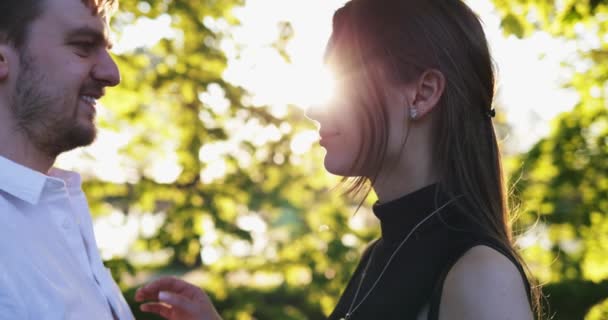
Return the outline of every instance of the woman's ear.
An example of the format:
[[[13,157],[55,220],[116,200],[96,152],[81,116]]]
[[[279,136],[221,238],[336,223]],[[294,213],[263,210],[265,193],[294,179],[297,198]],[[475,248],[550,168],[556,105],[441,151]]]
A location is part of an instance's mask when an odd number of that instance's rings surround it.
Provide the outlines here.
[[[445,87],[445,77],[439,70],[433,69],[429,69],[422,73],[416,84],[416,91],[412,106],[415,106],[417,113],[417,118],[421,118],[433,110],[440,100],[443,94]]]

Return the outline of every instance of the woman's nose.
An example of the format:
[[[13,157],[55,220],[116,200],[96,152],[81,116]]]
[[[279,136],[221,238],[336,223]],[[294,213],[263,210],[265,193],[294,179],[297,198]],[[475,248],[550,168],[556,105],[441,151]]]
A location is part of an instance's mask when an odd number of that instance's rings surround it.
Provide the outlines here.
[[[311,120],[314,121],[319,122],[324,117],[326,112],[325,113],[325,109],[327,108],[321,105],[313,105],[308,107],[305,111],[305,116]]]

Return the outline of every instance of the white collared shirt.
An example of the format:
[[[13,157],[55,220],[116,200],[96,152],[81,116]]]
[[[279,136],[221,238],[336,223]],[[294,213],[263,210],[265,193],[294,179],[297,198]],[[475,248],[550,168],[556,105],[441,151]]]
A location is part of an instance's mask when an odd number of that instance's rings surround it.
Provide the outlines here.
[[[128,305],[100,257],[94,235],[88,204],[81,187],[81,180],[79,174],[52,168],[48,176],[27,168],[0,156],[0,320],[31,319],[62,319],[113,319],[113,312],[119,320],[134,319]]]

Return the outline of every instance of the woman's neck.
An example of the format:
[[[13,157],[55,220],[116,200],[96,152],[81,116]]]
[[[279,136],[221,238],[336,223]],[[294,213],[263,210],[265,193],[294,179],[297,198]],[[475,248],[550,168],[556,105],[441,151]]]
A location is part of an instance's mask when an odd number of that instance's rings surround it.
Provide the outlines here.
[[[420,143],[413,142],[413,143],[406,145],[402,157],[386,164],[381,169],[373,185],[374,191],[377,195],[380,203],[384,203],[392,201],[424,187],[438,182],[437,167],[431,156],[430,142]],[[416,150],[416,152],[408,152],[408,150]]]
[[[423,188],[438,181],[437,177],[429,170],[415,170],[403,172],[399,170],[393,170],[385,174],[380,174],[373,186],[374,191],[377,195],[380,203],[386,203]]]

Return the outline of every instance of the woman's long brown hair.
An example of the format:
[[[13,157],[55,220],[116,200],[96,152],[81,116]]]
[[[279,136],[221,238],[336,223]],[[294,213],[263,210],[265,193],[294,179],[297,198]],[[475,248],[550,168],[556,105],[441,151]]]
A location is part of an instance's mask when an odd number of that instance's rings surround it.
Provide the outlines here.
[[[486,235],[501,243],[525,268],[525,264],[514,247],[510,225],[506,186],[501,163],[500,151],[492,120],[489,114],[492,108],[495,86],[493,63],[481,22],[476,14],[460,0],[352,0],[334,14],[333,32],[328,46],[326,59],[340,75],[357,70],[364,73],[364,80],[354,92],[364,96],[356,106],[360,119],[359,125],[365,134],[354,167],[370,174],[349,181],[348,192],[367,194],[385,161],[388,135],[388,115],[383,84],[389,81],[402,84],[414,80],[424,71],[432,68],[441,71],[446,81],[445,90],[435,110],[433,157],[437,164],[439,190],[449,196],[464,195],[463,201],[458,201],[468,219],[479,226]],[[540,287],[532,285],[531,304],[538,317],[542,314],[540,303]]]

